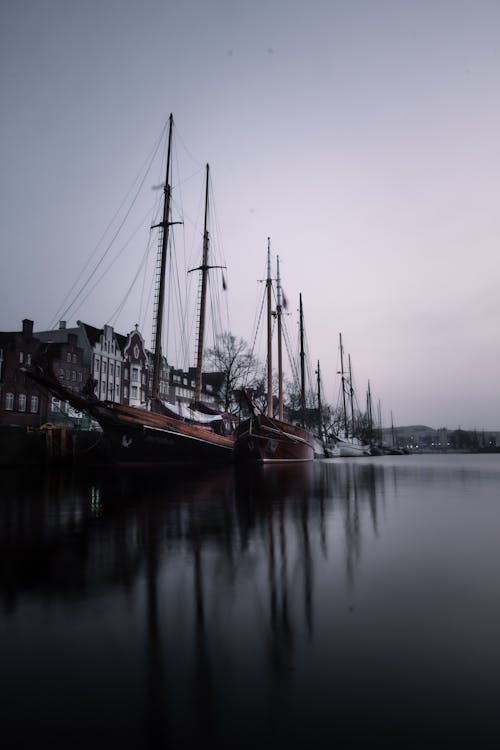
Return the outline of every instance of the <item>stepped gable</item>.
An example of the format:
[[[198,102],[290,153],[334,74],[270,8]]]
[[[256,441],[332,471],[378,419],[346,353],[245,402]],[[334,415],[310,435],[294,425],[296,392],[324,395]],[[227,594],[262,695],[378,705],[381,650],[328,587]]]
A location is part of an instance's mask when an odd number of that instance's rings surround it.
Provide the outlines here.
[[[89,343],[93,346],[100,341],[100,337],[103,333],[103,328],[97,328],[83,322],[79,320],[76,324],[84,330],[86,335]]]

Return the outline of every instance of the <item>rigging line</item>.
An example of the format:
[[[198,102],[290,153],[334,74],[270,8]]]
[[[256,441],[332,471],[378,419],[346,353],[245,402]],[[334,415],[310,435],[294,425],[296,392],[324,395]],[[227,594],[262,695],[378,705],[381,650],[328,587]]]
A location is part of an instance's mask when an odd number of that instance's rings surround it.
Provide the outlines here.
[[[179,129],[176,129],[177,135],[177,140],[179,141],[185,152],[193,162],[193,163],[198,165],[203,170],[203,166],[195,156],[190,152],[178,130]]]
[[[110,325],[116,317],[120,314],[138,278],[141,271],[145,265],[147,259],[149,255],[150,243],[148,243],[145,252],[134,277],[133,278],[131,283],[123,299],[108,321]]]
[[[126,193],[118,208],[102,234],[95,247],[75,281],[61,303],[49,327],[50,328],[56,323],[58,319],[64,317],[66,311],[61,314],[61,310],[77,285],[81,277],[88,267],[90,263],[122,208],[137,182],[145,164],[148,164],[144,178],[139,189],[139,191],[151,167],[152,163],[155,158],[160,145],[164,138],[166,132],[167,124],[165,124],[155,145],[152,150],[151,155],[147,157]],[[137,197],[136,193],[133,204]]]
[[[262,317],[263,309],[265,304],[266,298],[266,288],[264,284],[263,290],[260,296],[260,307],[255,305],[255,313],[253,326],[251,330],[253,333],[253,340],[251,349],[251,353],[254,354],[255,350],[257,337],[259,330]],[[267,272],[267,263],[264,267],[264,271],[262,275],[262,279],[258,280],[257,279],[257,283],[263,283],[263,279],[265,279]],[[259,297],[259,295],[257,292],[256,296]]]
[[[295,386],[298,386],[300,382],[300,378],[298,372],[296,360],[296,357],[292,356],[291,348],[292,350],[290,336],[288,329],[288,327],[285,323],[283,326],[283,336],[290,366],[292,374],[292,381]]]
[[[251,349],[250,351],[252,355],[254,355],[256,344],[257,337],[262,319],[266,298],[265,291],[262,296],[260,309],[258,310],[258,314],[256,315],[257,319],[257,323],[254,329],[254,336]]]
[[[138,314],[137,316],[140,324],[140,329],[144,330],[144,325],[146,313],[145,292],[146,283],[148,274],[147,273],[148,262],[153,244],[153,233],[150,229],[148,240],[143,258],[140,264],[135,279],[139,275],[141,268],[144,269],[140,295]],[[150,226],[156,224],[156,218],[162,199],[159,197],[151,213]],[[126,301],[135,282],[134,280],[119,307],[120,313]],[[152,299],[152,286],[154,282],[154,274],[151,274],[150,281],[150,285],[148,299]]]
[[[64,318],[72,307],[77,301],[88,285],[109,252],[115,240],[125,223],[134,205],[146,179],[147,174],[146,172],[130,206],[118,228],[113,236],[104,253],[94,268],[87,280],[81,288],[71,304],[67,307],[62,316]],[[92,287],[84,299],[80,303],[80,307],[97,285],[107,273],[121,253],[124,248],[120,252],[111,263],[101,276]],[[126,247],[139,228],[138,226],[137,228],[129,240],[124,247]],[[144,220],[142,219],[142,225]]]
[[[151,252],[151,249],[153,245],[152,239],[152,235],[150,233],[150,238],[147,247],[146,251],[147,255],[146,262],[144,265],[144,270],[142,283],[141,287],[141,291],[138,315],[140,321],[142,321],[146,306],[145,301],[145,291],[147,275],[147,261]],[[143,327],[141,323],[141,329]]]
[[[189,359],[189,353],[186,335],[187,314],[185,309],[183,309],[181,279],[178,264],[173,262],[174,258],[172,252],[171,254],[172,283],[176,286],[173,297],[174,297],[173,305],[177,304],[177,312],[180,325],[179,327],[180,335],[177,341],[180,351],[181,366],[185,369]],[[186,305],[186,301],[184,298],[184,305]]]
[[[213,224],[215,228],[214,234],[217,238],[217,242],[213,242],[214,250],[214,255],[219,261],[219,265],[223,266],[227,269],[227,262],[225,256],[222,238],[222,233],[220,229],[220,225],[217,213],[217,207],[215,203],[215,198],[213,198],[211,205],[213,217]],[[229,296],[227,293],[224,297],[227,326],[226,327],[230,330],[230,325]],[[221,319],[220,317],[221,331],[222,329],[222,309],[223,305],[221,303],[220,308]],[[221,269],[221,282],[223,277],[223,269]],[[218,287],[218,293],[220,296],[220,287]]]
[[[148,313],[147,304],[144,304],[144,307],[142,307],[142,303],[141,301],[140,322],[140,327],[141,331],[144,331],[146,326],[146,316]],[[154,274],[151,274],[149,280],[149,288],[147,296],[147,300],[152,300],[153,296]],[[145,286],[146,274],[146,270],[145,268],[144,284]]]
[[[88,291],[86,295],[80,302],[74,311],[76,313],[82,306],[105,276],[111,269],[132,241],[137,233],[144,225],[144,217],[142,217],[135,229],[127,241],[122,247],[114,258],[112,258],[110,262],[93,285]],[[83,287],[79,294],[65,312],[65,315],[76,304],[78,297],[83,291],[85,287]],[[88,282],[89,282],[91,277],[89,277]],[[147,213],[149,214],[149,209]]]

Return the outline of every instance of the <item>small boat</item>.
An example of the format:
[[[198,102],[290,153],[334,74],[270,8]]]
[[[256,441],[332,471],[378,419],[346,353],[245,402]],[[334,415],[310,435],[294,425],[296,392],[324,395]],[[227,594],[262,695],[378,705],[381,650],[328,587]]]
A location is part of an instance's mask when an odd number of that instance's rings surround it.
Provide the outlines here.
[[[227,430],[227,424],[221,415],[207,415],[192,409],[190,418],[178,415],[160,400],[161,339],[165,291],[165,276],[169,229],[175,222],[171,222],[171,187],[170,182],[173,117],[170,115],[162,220],[151,228],[160,228],[161,240],[158,260],[159,276],[153,325],[154,335],[153,368],[150,410],[101,400],[94,394],[92,385],[78,394],[64,388],[50,370],[45,367],[27,370],[26,374],[56,396],[97,421],[110,445],[113,457],[118,463],[131,464],[162,464],[204,462],[215,463],[232,461],[234,438],[232,434],[224,434]],[[208,236],[207,225],[209,168],[207,164],[206,176],[205,217],[202,264],[197,268],[202,274],[195,394],[196,402],[200,399],[205,306],[206,275],[212,266],[208,266]]]
[[[310,461],[314,459],[314,435],[304,427],[286,422],[283,417],[283,386],[282,363],[282,320],[282,297],[279,272],[279,258],[278,263],[276,297],[277,340],[278,352],[278,419],[273,415],[272,345],[272,288],[270,242],[268,237],[266,293],[267,297],[267,414],[260,413],[249,399],[250,417],[240,423],[235,432],[235,460],[240,463],[250,462],[267,463]],[[301,390],[302,414],[305,413],[304,368],[302,301],[300,297],[301,349],[301,360],[302,386]]]

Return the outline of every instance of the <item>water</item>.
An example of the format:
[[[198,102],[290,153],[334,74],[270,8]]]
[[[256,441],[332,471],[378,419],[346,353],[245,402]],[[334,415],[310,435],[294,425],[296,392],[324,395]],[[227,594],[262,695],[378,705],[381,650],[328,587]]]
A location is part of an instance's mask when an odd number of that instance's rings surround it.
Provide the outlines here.
[[[4,749],[36,747],[94,748],[275,747],[331,748],[358,747],[497,747],[500,740],[497,703],[500,685],[500,455],[430,455],[318,461],[306,467],[272,467],[239,475],[231,468],[213,472],[127,472],[43,473],[4,471],[0,477],[0,744]]]

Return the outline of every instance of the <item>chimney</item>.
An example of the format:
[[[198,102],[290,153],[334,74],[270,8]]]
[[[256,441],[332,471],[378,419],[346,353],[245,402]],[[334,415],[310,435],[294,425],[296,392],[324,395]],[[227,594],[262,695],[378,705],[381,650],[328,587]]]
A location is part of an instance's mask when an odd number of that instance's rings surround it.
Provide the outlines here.
[[[59,323],[59,330],[65,330],[66,328],[66,321],[62,320]]]
[[[22,324],[22,331],[23,337],[27,338],[31,338],[33,335],[33,321],[28,319],[23,319]]]

